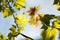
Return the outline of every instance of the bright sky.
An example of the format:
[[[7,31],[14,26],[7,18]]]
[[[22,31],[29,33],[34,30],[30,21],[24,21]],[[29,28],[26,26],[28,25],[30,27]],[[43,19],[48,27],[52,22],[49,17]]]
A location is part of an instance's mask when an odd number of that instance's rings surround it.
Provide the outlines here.
[[[39,13],[52,14],[56,15],[60,15],[60,12],[56,10],[54,5],[53,4],[53,0],[27,0],[26,5],[26,9],[20,9],[22,10],[18,12],[18,11],[16,12],[20,13],[24,12],[28,9],[30,8],[28,7],[40,6],[41,10],[37,13]],[[5,35],[7,35],[9,31],[8,29],[10,28],[14,21],[13,19],[8,18],[4,19],[0,13],[0,32]],[[36,27],[38,28],[32,26],[28,24],[25,29],[23,33],[24,34],[35,39],[37,39],[41,38],[40,35],[41,30],[40,27]],[[23,38],[20,34],[16,39],[17,40],[23,39],[24,37]],[[58,40],[58,39],[57,38],[57,40]]]

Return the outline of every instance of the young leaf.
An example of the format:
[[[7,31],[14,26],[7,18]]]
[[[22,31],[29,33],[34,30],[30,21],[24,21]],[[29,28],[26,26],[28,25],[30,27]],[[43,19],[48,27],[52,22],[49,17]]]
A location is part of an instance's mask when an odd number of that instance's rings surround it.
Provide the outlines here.
[[[8,7],[6,10],[5,8],[2,12],[3,17],[6,18],[8,16],[10,16],[11,18],[12,14],[12,13],[10,9]]]
[[[26,26],[28,23],[28,19],[25,14],[21,14],[23,15],[16,15],[16,22],[15,20],[16,24],[23,26]]]
[[[16,26],[15,25],[11,25],[13,26],[8,30],[15,32],[16,32]]]
[[[17,9],[19,9],[23,7],[24,9],[25,5],[25,0],[15,0],[17,1],[13,4],[15,5]]]
[[[56,37],[58,33],[58,30],[56,28],[52,28],[52,30],[49,26],[47,30],[43,30],[41,35],[43,39],[44,40],[56,40]]]
[[[18,32],[21,33],[23,32],[24,28],[25,27],[18,27]]]

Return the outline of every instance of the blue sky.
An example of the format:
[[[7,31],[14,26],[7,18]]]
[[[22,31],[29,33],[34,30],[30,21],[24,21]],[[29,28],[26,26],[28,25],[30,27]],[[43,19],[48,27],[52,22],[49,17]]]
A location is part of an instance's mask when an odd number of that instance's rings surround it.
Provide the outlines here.
[[[56,15],[60,15],[60,12],[56,10],[54,4],[53,6],[53,1],[55,0],[27,0],[26,5],[26,9],[23,8],[19,11],[17,11],[18,14],[22,14],[20,13],[25,12],[26,14],[28,13],[24,11],[27,11],[30,7],[39,6],[40,6],[40,10],[41,9],[38,13],[53,14]],[[7,35],[9,31],[8,29],[10,28],[13,23],[14,25],[14,19],[9,18],[9,17],[5,19],[2,17],[1,12],[0,15],[0,31],[2,34]],[[41,30],[40,27],[36,27],[38,28],[31,26],[33,25],[30,25],[28,24],[25,29],[23,33],[24,34],[31,37],[35,39],[36,38],[40,38],[40,34]],[[23,39],[24,37],[23,38],[20,34],[16,39],[17,40]],[[58,40],[58,39],[57,38],[57,40]]]

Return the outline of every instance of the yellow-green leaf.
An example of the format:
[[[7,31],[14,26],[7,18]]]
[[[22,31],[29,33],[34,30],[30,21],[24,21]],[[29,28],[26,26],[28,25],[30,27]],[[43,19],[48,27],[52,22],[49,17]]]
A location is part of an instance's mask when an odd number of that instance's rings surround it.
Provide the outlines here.
[[[18,24],[22,26],[26,26],[28,23],[28,19],[25,14],[21,14],[23,15],[16,15],[17,20],[16,18],[16,24]]]

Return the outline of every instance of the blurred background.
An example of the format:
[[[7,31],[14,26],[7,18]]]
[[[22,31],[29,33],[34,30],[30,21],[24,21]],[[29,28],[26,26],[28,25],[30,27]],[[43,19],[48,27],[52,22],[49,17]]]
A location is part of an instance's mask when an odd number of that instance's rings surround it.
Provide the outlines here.
[[[40,12],[39,10],[38,14],[42,13],[47,14],[53,14],[57,16],[58,15],[60,15],[60,13],[57,9],[56,11],[56,7],[53,5],[53,1],[55,0],[27,0],[25,4],[26,4],[26,8],[22,8],[19,12],[18,10],[17,13],[20,14],[24,12],[25,12],[25,13],[29,19],[27,11],[30,7],[35,7],[39,6],[40,8]],[[41,39],[40,32],[41,34],[41,29],[40,29],[42,25],[42,23],[39,27],[35,27],[29,24],[25,27],[25,28],[23,32],[23,34],[24,34],[36,40],[39,39]],[[5,19],[3,17],[1,13],[0,14],[0,32],[5,35],[7,36],[9,32],[9,28],[10,28],[13,23],[14,25],[14,19],[12,17],[12,19],[8,17]],[[19,36],[15,38],[15,40],[19,40],[24,39],[24,37],[20,35]],[[58,40],[58,36],[57,39]]]

